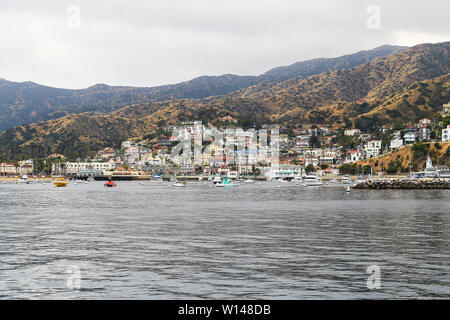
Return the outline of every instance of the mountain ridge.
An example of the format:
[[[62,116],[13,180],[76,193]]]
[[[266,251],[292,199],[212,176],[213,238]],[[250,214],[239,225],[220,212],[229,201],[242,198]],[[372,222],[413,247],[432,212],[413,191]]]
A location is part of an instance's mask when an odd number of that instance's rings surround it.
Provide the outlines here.
[[[381,51],[379,47],[372,50],[361,51],[356,53],[334,58],[324,58],[323,62],[319,62],[314,59],[300,62],[287,66],[281,67],[283,71],[274,71],[275,68],[259,76],[242,76],[227,74],[216,76],[202,76],[176,84],[151,87],[111,86],[104,84],[96,84],[85,89],[64,89],[41,85],[28,81],[24,82],[0,81],[0,131],[16,126],[41,121],[55,119],[66,115],[87,112],[97,112],[108,113],[132,104],[189,98],[194,99],[223,95],[252,86],[259,83],[270,83],[283,81],[291,77],[303,78],[330,68],[346,68],[380,57],[403,51],[406,47],[393,46],[385,45]]]

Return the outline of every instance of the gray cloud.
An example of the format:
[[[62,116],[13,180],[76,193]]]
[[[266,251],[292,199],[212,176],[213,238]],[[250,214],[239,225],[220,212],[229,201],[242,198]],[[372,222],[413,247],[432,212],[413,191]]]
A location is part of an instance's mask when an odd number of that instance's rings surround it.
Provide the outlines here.
[[[254,0],[154,0],[145,2],[136,0],[120,1],[99,1],[73,0],[69,1],[43,0],[38,2],[2,0],[0,4],[0,76],[15,81],[29,80],[58,87],[82,88],[100,82],[115,85],[129,85],[150,86],[184,81],[203,74],[214,75],[226,73],[245,74],[259,74],[273,67],[318,57],[331,57],[371,48],[384,44],[412,45],[424,42],[437,42],[450,40],[449,2],[440,0],[418,1],[376,1],[346,0],[340,1]],[[367,8],[372,5],[380,6],[381,28],[375,30],[367,28]],[[80,30],[66,28],[69,15],[66,11],[70,5],[77,5],[81,10]]]

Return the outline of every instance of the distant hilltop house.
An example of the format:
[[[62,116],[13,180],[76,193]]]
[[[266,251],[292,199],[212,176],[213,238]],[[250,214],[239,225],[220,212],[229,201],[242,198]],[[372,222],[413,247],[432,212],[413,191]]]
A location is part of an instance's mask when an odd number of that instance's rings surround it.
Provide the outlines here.
[[[234,118],[229,115],[219,118],[219,121],[224,122],[232,122],[236,123],[237,121],[238,120]]]
[[[347,136],[351,136],[360,135],[361,133],[362,132],[358,129],[348,129],[344,131],[344,135]]]
[[[117,156],[116,151],[112,148],[105,148],[97,153],[97,158],[100,159],[105,160],[109,160]]]
[[[59,158],[61,159],[65,159],[65,156],[61,154],[52,154],[46,157],[49,159],[55,159]]]
[[[443,105],[442,116],[445,117],[449,116],[450,114],[450,103],[445,104]]]
[[[424,118],[423,120],[422,118],[419,122],[419,127],[426,127],[430,125],[431,125],[432,121],[430,119]]]

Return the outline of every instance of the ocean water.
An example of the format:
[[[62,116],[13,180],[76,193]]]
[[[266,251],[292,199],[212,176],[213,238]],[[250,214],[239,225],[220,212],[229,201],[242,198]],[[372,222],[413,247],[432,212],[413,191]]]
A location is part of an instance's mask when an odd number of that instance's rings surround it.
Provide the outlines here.
[[[0,184],[0,299],[351,299],[450,298],[450,192],[446,190],[357,190],[347,193],[344,187],[305,187],[291,183],[262,183],[226,189],[213,187],[208,183],[189,183],[186,188],[175,188],[168,182],[160,184],[149,182],[119,182],[117,188],[104,188],[100,181],[86,184],[71,184],[66,188],[56,188],[51,185],[32,184],[28,185]],[[369,265],[379,269],[379,288],[372,289],[367,286]]]

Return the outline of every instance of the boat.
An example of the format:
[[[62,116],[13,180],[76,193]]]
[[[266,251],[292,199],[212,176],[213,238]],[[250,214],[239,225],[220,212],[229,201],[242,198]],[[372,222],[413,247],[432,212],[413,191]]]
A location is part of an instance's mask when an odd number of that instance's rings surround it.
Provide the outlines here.
[[[213,180],[214,185],[215,184],[219,184],[222,183],[222,180],[220,176],[216,175]]]
[[[103,185],[106,187],[117,187],[117,185],[114,181],[110,180],[108,182]]]
[[[252,179],[249,179],[245,180],[246,185],[248,183],[254,183],[256,182]]]
[[[224,178],[221,183],[217,183],[216,186],[219,187],[225,187],[223,188],[232,187],[237,187],[237,185],[230,183],[228,179],[226,178]]]
[[[351,184],[352,182],[351,178],[349,176],[345,176],[341,179],[341,183],[344,184]]]
[[[29,184],[29,180],[27,175],[23,175],[23,176],[15,182],[18,184]]]
[[[351,188],[349,187],[347,187],[346,192],[351,192]]]
[[[174,184],[172,185],[175,187],[185,187],[187,186],[187,182],[185,181],[181,182],[177,182]]]
[[[322,186],[323,184],[321,180],[319,179],[314,175],[308,175],[305,177],[304,184],[306,186]]]
[[[66,178],[59,177],[61,178],[58,178],[55,182],[54,180],[54,185],[57,187],[67,187],[68,183],[65,179]]]

